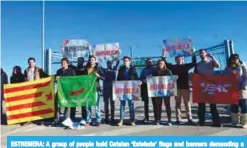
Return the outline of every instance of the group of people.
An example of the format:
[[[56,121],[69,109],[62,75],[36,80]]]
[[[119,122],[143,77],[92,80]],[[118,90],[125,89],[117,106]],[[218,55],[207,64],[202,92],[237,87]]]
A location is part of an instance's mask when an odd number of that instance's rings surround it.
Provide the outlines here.
[[[115,103],[112,97],[112,89],[113,81],[119,81],[140,80],[142,81],[141,92],[142,101],[144,101],[144,117],[143,122],[149,121],[149,100],[146,77],[155,76],[167,76],[176,75],[178,76],[177,83],[177,96],[175,97],[176,107],[176,124],[180,124],[182,119],[181,114],[181,102],[183,98],[188,123],[192,125],[196,125],[192,118],[190,99],[189,80],[189,70],[194,68],[194,73],[202,75],[214,75],[214,68],[221,67],[212,54],[208,53],[205,49],[201,49],[199,53],[201,61],[197,63],[195,53],[192,54],[192,62],[187,64],[184,63],[184,58],[180,56],[175,57],[176,64],[168,63],[165,58],[161,58],[156,65],[154,65],[152,59],[146,59],[146,67],[141,72],[139,77],[135,67],[131,66],[131,58],[127,56],[123,57],[123,65],[119,66],[120,62],[118,60],[113,68],[113,61],[107,61],[107,68],[102,68],[99,63],[96,62],[96,57],[91,55],[86,65],[84,65],[84,58],[80,57],[76,66],[71,65],[67,58],[63,58],[61,61],[62,68],[58,69],[54,79],[57,80],[61,77],[67,76],[96,74],[97,78],[96,105],[95,109],[96,115],[96,125],[101,126],[100,92],[103,92],[105,119],[106,124],[110,123],[115,125],[114,111],[115,113]],[[246,67],[240,59],[239,54],[232,54],[228,60],[226,70],[225,69],[226,74],[233,74],[237,75],[239,86],[239,103],[231,105],[231,118],[233,126],[237,126],[239,122],[239,107],[241,108],[240,123],[242,127],[247,128],[247,72]],[[35,59],[31,57],[28,60],[29,67],[25,70],[23,74],[20,66],[14,66],[12,75],[10,79],[10,83],[20,83],[20,82],[37,80],[48,76],[43,70],[35,65]],[[154,121],[156,125],[160,125],[161,121],[162,105],[163,100],[166,108],[168,124],[170,127],[172,124],[171,115],[170,96],[164,97],[155,97],[151,98],[153,106],[154,116]],[[128,102],[130,117],[130,125],[134,127],[135,121],[134,100],[120,100],[120,119],[117,125],[122,126],[123,125],[126,102]],[[82,124],[88,126],[93,124],[91,117],[91,106],[83,106],[81,108]],[[220,127],[221,125],[220,118],[216,104],[210,104],[211,114],[212,114],[213,126]],[[199,125],[201,126],[205,125],[205,103],[199,103],[198,106]],[[76,108],[73,107],[64,109],[64,119],[69,119],[74,120],[75,118]],[[55,97],[55,104],[56,112],[55,117],[52,123],[54,125],[60,124],[62,120],[60,118],[61,111],[57,104],[57,100]],[[1,69],[2,86],[8,83],[7,74]],[[101,79],[103,82],[103,90],[101,90],[100,83],[99,83]],[[110,105],[110,116],[109,113],[109,103]]]

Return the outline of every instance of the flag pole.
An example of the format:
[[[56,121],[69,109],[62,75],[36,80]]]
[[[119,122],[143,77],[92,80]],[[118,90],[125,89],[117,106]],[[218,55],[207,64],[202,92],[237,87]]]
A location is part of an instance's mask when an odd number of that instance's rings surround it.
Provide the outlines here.
[[[45,0],[42,0],[42,68],[45,69],[45,55],[44,57],[45,52],[44,49],[45,51],[44,47],[45,49],[45,44],[44,40],[45,34],[44,27],[45,29]]]

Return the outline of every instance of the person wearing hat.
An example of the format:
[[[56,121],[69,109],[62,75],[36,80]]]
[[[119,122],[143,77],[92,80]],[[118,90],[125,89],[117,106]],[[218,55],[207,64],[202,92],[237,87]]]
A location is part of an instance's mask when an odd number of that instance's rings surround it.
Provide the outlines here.
[[[127,56],[123,57],[124,65],[120,67],[120,68],[118,72],[117,80],[120,81],[137,80],[138,80],[138,75],[135,68],[130,65],[131,63],[131,58]],[[130,125],[133,126],[135,125],[135,118],[134,105],[134,101],[132,100],[128,100],[129,110],[130,114],[130,118],[131,122]],[[120,123],[119,121],[118,126],[122,126],[123,125],[123,121],[124,117],[125,109],[126,100],[121,100],[120,103]]]
[[[193,62],[184,64],[184,57],[182,56],[176,56],[175,59],[176,63],[175,65],[167,64],[169,69],[171,70],[173,75],[177,75],[178,76],[177,83],[177,94],[179,94],[175,97],[176,103],[176,121],[179,125],[182,119],[181,114],[181,102],[183,98],[183,100],[186,112],[188,123],[193,125],[195,124],[192,119],[191,106],[190,100],[189,81],[189,70],[195,66],[196,64],[196,59],[195,50],[193,47],[192,50],[193,48],[192,61]]]
[[[239,110],[238,110],[240,106],[241,111],[240,120],[240,124],[241,124],[243,128],[247,128],[247,75],[246,64],[241,61],[238,54],[232,54],[229,59],[227,63],[226,72],[229,74],[234,74],[236,75],[239,82],[239,89],[240,95],[239,99],[238,104],[232,104],[231,107],[231,114],[232,126],[236,127],[239,122],[239,115],[238,117]]]
[[[201,49],[200,48],[199,53],[201,60],[199,63],[197,63],[194,70],[195,70],[195,73],[202,75],[214,75],[214,68],[219,68],[220,66],[218,62],[211,53],[207,53],[206,49]],[[221,127],[220,118],[217,108],[216,104],[210,104],[210,108],[213,122],[213,126],[217,127]],[[200,126],[204,126],[205,124],[205,110],[206,108],[205,103],[199,103],[198,106],[199,124]]]
[[[152,76],[153,70],[154,72],[153,62],[151,58],[148,58],[146,61],[146,66],[141,72],[140,78],[142,81],[141,90],[141,94],[142,100],[144,103],[145,119],[144,117],[143,122],[149,121],[149,100],[147,87],[147,83],[146,78],[150,76]]]

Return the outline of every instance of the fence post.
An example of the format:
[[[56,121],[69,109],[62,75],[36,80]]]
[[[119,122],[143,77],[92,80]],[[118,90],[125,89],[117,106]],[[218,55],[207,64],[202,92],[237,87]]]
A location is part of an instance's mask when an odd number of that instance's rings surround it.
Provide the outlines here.
[[[47,74],[51,75],[52,73],[52,68],[51,70],[52,62],[52,53],[51,48],[49,48],[45,50],[45,65],[44,70]]]

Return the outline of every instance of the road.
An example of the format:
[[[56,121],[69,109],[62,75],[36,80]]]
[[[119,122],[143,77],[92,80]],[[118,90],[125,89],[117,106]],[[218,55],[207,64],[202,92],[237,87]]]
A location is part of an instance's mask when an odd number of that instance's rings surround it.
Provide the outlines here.
[[[159,135],[168,136],[204,135],[214,135],[218,136],[222,135],[226,136],[241,135],[247,135],[247,130],[239,128],[232,128],[230,122],[230,117],[226,107],[224,106],[217,106],[220,114],[223,127],[219,128],[215,127],[211,127],[211,115],[209,111],[209,107],[207,107],[206,118],[207,125],[202,127],[203,126],[194,126],[186,125],[186,119],[185,114],[183,110],[184,124],[180,125],[175,125],[175,103],[174,98],[171,99],[172,113],[172,119],[174,123],[171,127],[167,126],[165,122],[167,120],[165,110],[163,110],[162,115],[162,119],[164,123],[158,126],[154,125],[150,122],[144,124],[140,122],[144,117],[144,113],[143,102],[139,101],[135,102],[135,108],[137,123],[137,125],[133,127],[131,126],[125,125],[121,127],[103,124],[99,127],[93,126],[86,127],[83,129],[72,130],[61,127],[40,126],[33,124],[23,126],[17,125],[1,125],[1,147],[6,147],[6,137],[15,135],[20,136],[47,136],[45,135],[54,136],[116,136],[120,135],[147,136],[155,136]],[[197,108],[196,104],[192,104],[192,110],[193,120],[198,122],[197,113]],[[116,105],[116,119],[119,119],[119,103],[117,100]],[[149,114],[152,121],[153,119],[153,113],[151,100],[149,106],[150,110]],[[80,115],[80,110],[78,107],[76,116],[77,116],[79,120]],[[127,106],[126,107],[126,119],[129,117]],[[101,107],[103,110],[103,102],[101,102]],[[102,113],[102,117],[104,117],[104,113]],[[93,117],[95,114],[93,111]],[[127,124],[128,120],[126,120]],[[183,109],[185,108],[182,106]]]

